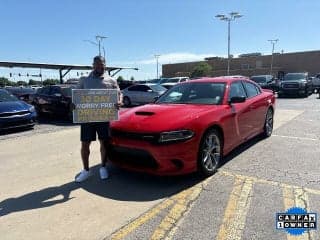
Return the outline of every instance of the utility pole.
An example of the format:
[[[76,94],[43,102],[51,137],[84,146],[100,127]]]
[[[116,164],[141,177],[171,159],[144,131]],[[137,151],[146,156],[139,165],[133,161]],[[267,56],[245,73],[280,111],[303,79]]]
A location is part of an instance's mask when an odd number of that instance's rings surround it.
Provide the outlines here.
[[[159,79],[159,75],[158,66],[159,57],[162,55],[156,54],[153,56],[156,58],[156,62],[157,76],[156,74],[157,78],[158,79]]]
[[[105,55],[106,55],[104,46],[102,44],[103,39],[105,39],[109,37],[98,35],[94,36],[96,37],[96,41],[95,42],[90,40],[84,40],[82,41],[88,42],[94,45],[98,46],[98,52],[100,57],[101,55],[101,47],[104,53],[104,57],[105,59]]]
[[[274,52],[274,48],[275,44],[280,40],[278,39],[271,39],[273,40],[268,40],[272,45],[272,49],[271,62],[270,71],[270,75],[272,75],[273,67],[273,62]]]

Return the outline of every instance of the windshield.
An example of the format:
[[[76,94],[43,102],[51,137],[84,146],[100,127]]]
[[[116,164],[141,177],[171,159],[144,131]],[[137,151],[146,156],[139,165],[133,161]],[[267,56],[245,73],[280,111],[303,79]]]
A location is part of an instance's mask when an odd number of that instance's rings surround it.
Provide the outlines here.
[[[291,74],[286,74],[284,78],[284,81],[293,80],[298,80],[305,79],[306,75],[303,73],[293,73]]]
[[[251,81],[252,80],[257,83],[266,83],[266,77],[261,77],[263,76],[259,77],[251,77]]]
[[[18,101],[18,99],[14,96],[5,90],[1,89],[0,90],[0,102],[5,102],[14,101]]]
[[[71,97],[72,93],[72,88],[61,88],[61,91],[64,96],[66,96]]]
[[[185,84],[180,84],[173,87],[169,90],[161,97],[160,97],[156,103],[160,104],[164,103],[185,104],[211,104],[216,105],[221,104],[224,94],[225,87],[225,83],[189,83]]]
[[[165,83],[178,83],[179,82],[179,78],[170,78],[172,79],[167,79],[169,80]]]
[[[162,87],[163,86],[156,84],[158,85],[149,85],[149,86],[153,91],[158,92],[163,92],[167,90],[166,88]]]

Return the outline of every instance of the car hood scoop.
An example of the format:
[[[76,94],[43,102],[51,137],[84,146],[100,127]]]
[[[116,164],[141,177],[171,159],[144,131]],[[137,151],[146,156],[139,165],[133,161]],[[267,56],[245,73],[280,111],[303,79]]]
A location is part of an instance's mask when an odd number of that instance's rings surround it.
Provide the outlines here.
[[[138,115],[147,116],[151,116],[155,114],[154,112],[146,111],[136,111],[135,114]]]

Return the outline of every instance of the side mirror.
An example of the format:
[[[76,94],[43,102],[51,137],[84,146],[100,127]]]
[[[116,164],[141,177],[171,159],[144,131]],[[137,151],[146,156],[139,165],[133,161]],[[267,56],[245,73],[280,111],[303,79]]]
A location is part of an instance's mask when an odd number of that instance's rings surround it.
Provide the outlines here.
[[[241,103],[245,102],[246,98],[245,96],[235,96],[237,97],[233,97],[229,100],[229,104],[236,103]]]

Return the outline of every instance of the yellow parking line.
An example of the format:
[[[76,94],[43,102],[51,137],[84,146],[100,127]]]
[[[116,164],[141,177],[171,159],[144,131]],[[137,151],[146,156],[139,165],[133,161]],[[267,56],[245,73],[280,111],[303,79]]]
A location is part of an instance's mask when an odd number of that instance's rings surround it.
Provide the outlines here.
[[[159,214],[163,210],[173,205],[173,207],[154,233],[152,239],[162,239],[166,235],[168,235],[168,231],[172,230],[172,229],[175,224],[183,215],[188,209],[188,205],[197,198],[200,194],[203,188],[208,182],[212,178],[207,178],[206,180],[195,185],[179,193],[164,201],[155,207],[151,209],[140,217],[136,219],[113,234],[112,233],[111,240],[118,240],[122,239],[135,230],[140,226],[149,221]]]
[[[287,209],[294,207],[300,207],[309,211],[309,203],[307,194],[305,190],[301,188],[295,188],[289,185],[284,184],[283,187],[284,206],[286,210]],[[287,240],[307,240],[314,239],[314,234],[313,232],[309,232],[299,236],[293,236],[289,234],[287,234]]]
[[[164,201],[157,206],[153,208],[144,214],[140,217],[135,220],[119,230],[111,236],[111,239],[114,240],[118,240],[122,239],[130,233],[146,222],[150,220],[158,214],[162,210],[167,208],[173,204],[175,202],[171,199],[168,199]]]
[[[176,229],[175,227],[177,224],[185,215],[191,209],[191,205],[199,196],[202,191],[204,186],[208,183],[211,178],[207,178],[206,180],[200,183],[189,189],[182,192],[177,195],[177,201],[170,211],[165,217],[156,229],[151,237],[152,240],[168,239],[166,240],[172,239]]]
[[[249,179],[244,179],[236,177],[235,180],[233,189],[230,196],[220,228],[216,240],[223,240],[230,239],[234,240],[241,239],[242,234],[244,227],[247,213],[249,209],[251,202],[250,193],[251,195],[253,185],[253,181]]]
[[[251,180],[256,183],[268,184],[269,185],[275,186],[284,187],[288,186],[294,188],[292,189],[297,189],[302,188],[299,186],[291,185],[275,181],[258,178],[255,177],[242,175],[227,171],[219,171],[222,175],[234,177],[236,177],[243,180],[247,179]],[[304,191],[307,193],[315,194],[316,195],[320,195],[320,190],[316,189],[306,188],[304,188]]]

